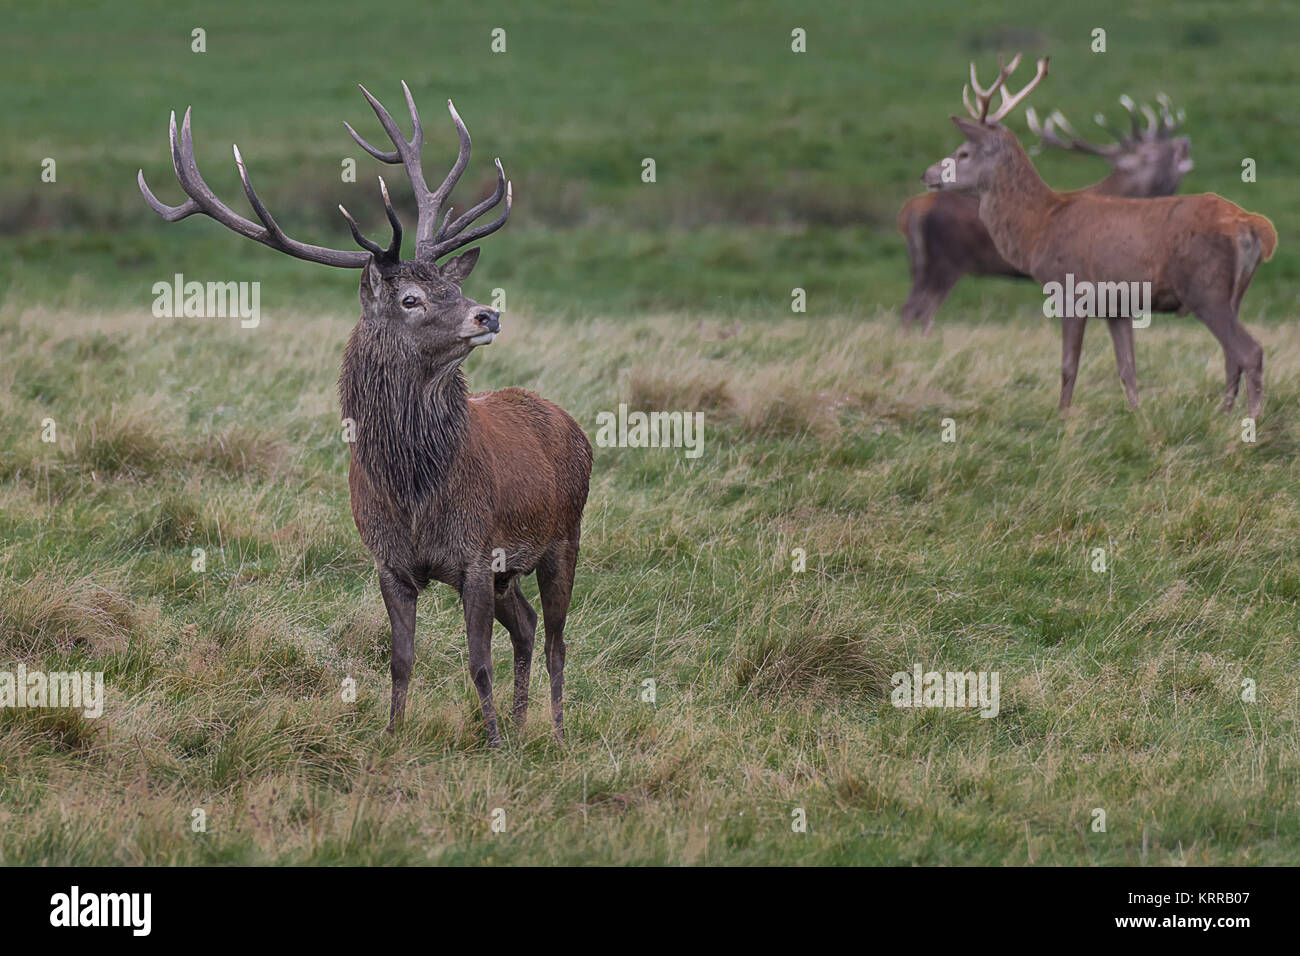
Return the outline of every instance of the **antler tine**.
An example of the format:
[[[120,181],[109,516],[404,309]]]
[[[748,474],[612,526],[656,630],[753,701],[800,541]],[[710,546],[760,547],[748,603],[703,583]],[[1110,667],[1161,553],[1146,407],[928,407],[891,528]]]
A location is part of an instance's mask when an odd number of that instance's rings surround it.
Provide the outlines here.
[[[456,110],[452,101],[448,98],[447,105],[457,131],[459,143],[457,158],[442,183],[430,198],[430,207],[433,211],[426,226],[423,211],[421,215],[416,252],[417,258],[435,259],[449,249],[439,250],[439,244],[436,238],[437,213],[443,203],[455,187],[468,164],[471,150],[471,141],[467,127]]]
[[[1144,138],[1149,139],[1154,139],[1157,135],[1159,124],[1156,114],[1149,104],[1145,103],[1140,105],[1140,111],[1147,120],[1147,128],[1143,134]]]
[[[187,199],[183,204],[176,206],[171,206],[158,200],[147,185],[142,168],[138,171],[137,180],[138,186],[149,207],[163,219],[169,222],[176,222],[202,210],[198,203],[187,194]],[[172,143],[175,143],[176,131],[175,114],[172,110],[170,121],[170,134]]]
[[[1003,58],[999,56],[999,75],[988,89],[981,88],[978,82],[976,66],[973,60],[970,65],[970,85],[975,94],[978,110],[969,103],[967,88],[963,87],[963,103],[974,118],[980,121],[985,121],[993,94],[1003,88],[1003,108],[999,111],[999,115],[1005,115],[1007,96],[1004,89],[1005,82],[1021,62],[1022,54],[1018,53],[1009,64],[1003,67]]]
[[[1163,138],[1173,135],[1182,124],[1185,119],[1185,111],[1181,110],[1175,111],[1170,97],[1162,92],[1157,94],[1156,99],[1160,107],[1162,122],[1158,134]]]
[[[1097,112],[1093,118],[1095,123],[1118,141],[1123,142],[1126,138],[1124,133],[1115,126],[1109,123],[1103,113]]]
[[[1038,85],[1047,74],[1048,70],[1048,57],[1038,59],[1036,76],[1030,81],[1016,94],[1007,96],[999,109],[987,122],[996,123],[1003,118]],[[1003,84],[1019,63],[1022,55],[1018,54],[1001,74],[999,82],[995,86]]]
[[[1109,156],[1118,151],[1120,147],[1114,144],[1095,144],[1082,139],[1058,108],[1049,119],[1049,125],[1054,122],[1056,126],[1060,127],[1066,135],[1070,137],[1077,149],[1097,155],[1104,156]]]
[[[1116,148],[1091,143],[1080,138],[1077,132],[1059,109],[1053,110],[1041,128],[1035,110],[1031,107],[1026,110],[1026,119],[1032,132],[1038,135],[1042,141],[1039,150],[1043,144],[1055,146],[1062,149],[1078,151],[1104,156],[1108,155]],[[1058,128],[1063,135],[1057,135]]]
[[[392,228],[392,239],[388,248],[384,248],[361,234],[358,225],[348,211],[340,203],[338,207],[346,219],[355,240],[376,257],[389,261],[400,261],[400,251],[403,232],[400,222],[393,208],[386,185],[382,177],[378,177],[381,193],[384,201],[386,212]]]
[[[1127,94],[1122,94],[1119,99],[1121,105],[1129,115],[1131,127],[1130,133],[1124,138],[1139,139],[1141,136],[1141,125],[1134,100]]]
[[[986,91],[980,87],[977,77],[977,70],[975,62],[971,60],[970,67],[970,85],[975,92],[977,98],[979,98],[991,95],[992,90]],[[999,65],[1001,67],[1002,63],[1000,58]]]
[[[439,243],[456,236],[467,226],[484,213],[499,203],[505,192],[507,184],[500,159],[496,157],[495,162],[498,175],[498,180],[495,192],[490,196],[453,221],[450,221],[451,208],[435,236],[435,242]]]
[[[1051,117],[1049,116],[1047,129],[1041,124],[1034,108],[1030,107],[1026,112],[1026,122],[1030,132],[1039,137],[1040,142],[1031,149],[1032,153],[1038,154],[1046,144],[1068,149],[1070,144],[1062,141],[1056,136],[1051,124]]]
[[[357,84],[395,146],[397,150],[389,151],[380,150],[361,137],[350,124],[344,121],[345,127],[356,142],[374,158],[391,165],[403,164],[407,156],[413,153],[417,160],[423,144],[423,133],[422,124],[409,89],[403,80],[402,85],[407,101],[413,124],[413,137],[408,143],[389,112],[363,85]]]
[[[205,214],[238,234],[300,259],[338,267],[362,268],[370,259],[367,252],[335,250],[300,242],[289,237],[281,230],[254,192],[246,167],[236,146],[234,152],[246,195],[263,225],[252,222],[236,213],[220,201],[202,179],[195,160],[191,129],[191,110],[187,109],[178,135],[175,113],[171,113],[169,126],[170,148],[174,171],[181,186],[189,198],[179,206],[170,206],[159,201],[146,184],[141,169],[137,178],[138,185],[148,205],[166,221],[177,221],[195,213]]]
[[[436,244],[430,252],[430,258],[435,259],[493,233],[504,226],[509,217],[512,205],[512,184],[507,181],[505,185],[503,210],[500,216],[492,222],[458,235],[452,234],[445,240]],[[492,201],[479,204],[488,208],[499,200],[494,196]]]
[[[399,260],[403,233],[401,224],[392,205],[388,190],[381,175],[378,179],[387,217],[390,223],[392,233],[392,237],[387,254],[389,259]]]

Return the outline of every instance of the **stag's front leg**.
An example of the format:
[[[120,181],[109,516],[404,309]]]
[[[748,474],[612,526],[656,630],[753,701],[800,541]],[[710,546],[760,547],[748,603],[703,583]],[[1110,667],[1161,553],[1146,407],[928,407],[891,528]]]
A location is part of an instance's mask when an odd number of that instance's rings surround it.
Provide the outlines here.
[[[1113,343],[1119,373],[1131,410],[1136,410],[1138,406],[1138,396],[1135,367],[1133,326],[1131,317],[1108,319],[1107,324]]]
[[[414,659],[414,640],[417,593],[416,588],[408,582],[402,580],[385,568],[379,568],[380,588],[390,620],[392,635],[392,650],[390,667],[392,678],[392,698],[388,730],[391,734],[403,716],[408,687]]]
[[[468,642],[470,674],[479,696],[490,745],[498,748],[501,743],[495,711],[492,686],[491,640],[494,615],[493,575],[489,569],[466,571],[461,588]]]

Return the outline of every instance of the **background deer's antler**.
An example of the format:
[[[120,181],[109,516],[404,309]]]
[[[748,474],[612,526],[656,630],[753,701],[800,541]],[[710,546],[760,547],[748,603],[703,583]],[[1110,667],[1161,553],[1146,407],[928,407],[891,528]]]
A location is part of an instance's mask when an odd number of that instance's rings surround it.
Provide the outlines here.
[[[1047,74],[1048,58],[1038,59],[1036,76],[1014,95],[1007,93],[1005,85],[1009,77],[1020,64],[1023,55],[1018,53],[1005,67],[999,57],[1000,72],[997,78],[987,90],[979,86],[975,62],[970,64],[970,85],[963,87],[963,103],[973,119],[993,125],[1006,116],[1030,92],[1036,87]],[[1001,91],[1001,103],[997,111],[991,116],[987,115],[993,94]],[[977,104],[972,105],[969,95],[973,87]]]
[[[1148,105],[1137,106],[1127,94],[1121,96],[1120,103],[1130,115],[1130,132],[1126,133],[1109,124],[1103,114],[1098,113],[1093,117],[1097,125],[1112,135],[1118,142],[1110,144],[1095,144],[1083,140],[1059,109],[1052,112],[1041,122],[1032,106],[1026,110],[1027,126],[1041,140],[1030,152],[1037,153],[1047,146],[1108,157],[1132,150],[1143,142],[1168,139],[1178,131],[1186,117],[1185,111],[1180,110],[1175,113],[1171,100],[1165,93],[1159,93],[1156,98],[1160,108],[1159,121],[1155,111]],[[1145,130],[1138,118],[1138,110],[1148,120]]]

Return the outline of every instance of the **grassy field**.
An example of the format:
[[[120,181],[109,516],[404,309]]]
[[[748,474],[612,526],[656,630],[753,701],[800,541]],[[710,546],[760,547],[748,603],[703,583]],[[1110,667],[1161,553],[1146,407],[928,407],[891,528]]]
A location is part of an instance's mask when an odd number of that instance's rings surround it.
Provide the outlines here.
[[[6,426],[0,506],[5,544],[0,606],[4,658],[106,671],[110,702],[101,720],[26,711],[0,712],[0,854],[6,862],[1032,862],[1296,862],[1299,686],[1295,664],[1298,425],[1275,413],[1253,447],[1215,409],[1221,368],[1201,327],[1156,323],[1141,341],[1146,404],[1128,415],[1107,353],[1096,347],[1082,372],[1078,414],[1064,423],[1054,414],[1053,333],[1041,324],[950,330],[928,341],[904,338],[888,319],[723,323],[646,315],[637,323],[595,317],[579,326],[516,315],[508,335],[470,363],[475,388],[517,383],[550,395],[586,423],[614,403],[706,410],[705,453],[692,463],[676,450],[598,449],[570,636],[568,747],[556,750],[539,700],[526,733],[498,754],[485,750],[455,594],[434,588],[422,600],[411,721],[395,741],[386,737],[388,627],[369,560],[351,525],[332,381],[347,318],[288,317],[250,334],[218,319],[179,324],[117,313],[86,317],[32,310],[4,316],[5,423],[65,420],[58,446],[39,443],[35,427]],[[895,709],[888,676],[918,664],[937,670],[998,670],[1002,714]],[[1266,330],[1273,408],[1293,408],[1300,395],[1300,350],[1291,327]],[[508,640],[496,642],[498,691],[509,683]],[[206,808],[209,833],[190,833],[191,809]],[[1091,571],[1093,547],[1109,549],[1108,573]],[[791,832],[792,808],[807,809],[809,832]],[[191,573],[192,548],[208,549],[207,572]],[[1107,810],[1108,832],[1089,832],[1093,808]],[[355,705],[340,699],[346,676],[360,683]],[[1242,679],[1258,682],[1257,703],[1240,701]],[[490,812],[506,810],[507,833],[490,832]],[[957,442],[940,441],[943,417],[957,421]],[[657,681],[656,705],[640,701],[643,680]],[[791,572],[794,547],[809,554],[805,573]]]
[[[1299,14],[1279,3],[1184,2],[1174,17],[1145,2],[1029,15],[1027,5],[926,5],[826,5],[805,16],[763,1],[722,12],[690,5],[576,5],[564,14],[399,3],[366,20],[354,5],[55,4],[7,11],[0,67],[8,97],[0,160],[0,666],[106,672],[105,715],[0,709],[0,863],[708,863],[1141,864],[1300,863],[1300,563],[1300,338],[1300,177],[1293,140]],[[139,166],[164,201],[180,201],[167,156],[166,112],[193,104],[200,167],[220,196],[243,206],[228,144],[237,141],[271,210],[299,238],[347,248],[340,199],[372,229],[381,221],[370,162],[349,145],[341,120],[375,134],[355,80],[396,108],[405,77],[424,109],[430,170],[455,141],[438,104],[451,95],[475,134],[476,157],[455,205],[486,188],[491,155],[501,155],[518,193],[512,224],[488,243],[467,295],[506,289],[505,334],[467,364],[472,387],[526,386],[558,402],[594,435],[597,413],[630,407],[704,412],[704,451],[598,448],[568,635],[566,747],[551,743],[538,665],[529,727],[498,753],[486,749],[456,595],[437,586],[420,599],[415,677],[404,731],[386,736],[389,632],[371,562],[351,522],[334,380],[356,308],[356,275],[281,258],[198,217],[168,226],[144,209],[133,180]],[[895,313],[909,282],[894,215],[926,166],[951,150],[966,59],[1019,48],[1054,59],[1035,101],[1082,120],[1127,90],[1140,99],[1165,89],[1186,109],[1196,165],[1182,191],[1214,191],[1274,219],[1282,244],[1249,293],[1242,318],[1265,346],[1267,403],[1256,443],[1242,442],[1241,414],[1220,415],[1221,352],[1196,319],[1160,317],[1137,337],[1142,409],[1128,413],[1102,329],[1090,332],[1072,416],[1055,414],[1060,344],[1033,285],[970,280],[956,290],[930,339],[900,334]],[[153,318],[151,286],[179,272],[198,280],[261,282],[262,321]],[[922,668],[1000,673],[1000,715],[892,706],[890,674]],[[1039,166],[1053,184],[1076,187],[1103,175],[1090,161],[1045,154]],[[509,642],[497,629],[497,701],[508,698]],[[1107,27],[1111,53],[1087,52],[1092,27]],[[489,30],[507,28],[508,53],[489,54]],[[793,287],[808,289],[809,314],[790,314]],[[1242,156],[1258,159],[1259,182],[1240,182]],[[794,26],[808,29],[808,54],[789,52]],[[360,159],[357,184],[339,182],[346,156]],[[189,52],[193,27],[207,29],[207,54]],[[57,159],[57,182],[40,182],[42,158]],[[640,182],[645,156],[657,159],[657,183]]]

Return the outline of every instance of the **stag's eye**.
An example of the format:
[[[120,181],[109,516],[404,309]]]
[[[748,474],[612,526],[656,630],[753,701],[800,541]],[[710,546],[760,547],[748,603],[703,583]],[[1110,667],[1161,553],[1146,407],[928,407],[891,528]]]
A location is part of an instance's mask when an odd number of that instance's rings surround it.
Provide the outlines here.
[[[418,298],[412,295],[408,295],[402,299],[402,305],[404,308],[411,309],[416,307],[419,303]]]

